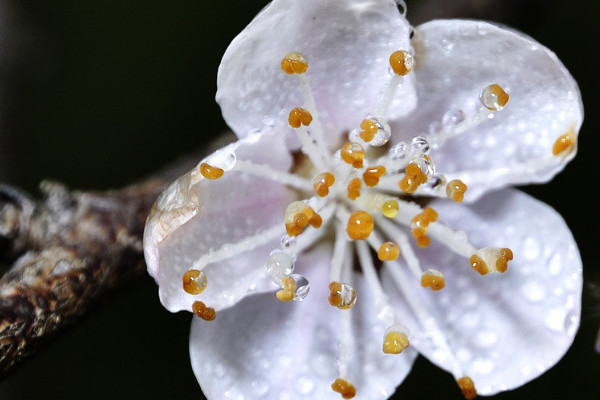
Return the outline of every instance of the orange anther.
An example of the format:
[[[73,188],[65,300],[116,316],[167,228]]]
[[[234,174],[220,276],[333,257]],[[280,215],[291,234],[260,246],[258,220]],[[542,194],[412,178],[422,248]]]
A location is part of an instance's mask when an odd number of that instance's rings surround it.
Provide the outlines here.
[[[364,155],[364,150],[362,146],[358,143],[354,142],[347,142],[342,148],[340,153],[342,160],[351,165],[355,168],[362,168],[363,164]]]
[[[386,172],[386,168],[383,166],[375,166],[367,168],[363,174],[363,179],[366,185],[370,187],[376,186],[378,184],[379,180]]]
[[[206,306],[203,302],[199,301],[195,301],[192,305],[192,310],[194,314],[203,319],[207,321],[210,321],[215,319],[216,315],[216,313],[214,309]]]
[[[359,178],[354,178],[348,183],[347,190],[347,197],[352,200],[354,200],[360,196],[360,188],[362,184]]]
[[[470,400],[474,399],[477,397],[477,393],[473,382],[471,378],[467,376],[458,378],[457,383],[462,392],[465,399]]]
[[[378,250],[378,256],[379,260],[384,261],[389,261],[396,260],[399,256],[400,250],[397,244],[392,242],[384,242]]]
[[[328,172],[327,172],[316,175],[313,180],[313,185],[315,192],[321,197],[326,197],[329,193],[329,188],[334,184],[335,180],[334,175]]]
[[[577,139],[574,131],[572,129],[567,132],[559,137],[555,142],[552,149],[552,155],[557,156],[561,155],[565,156],[569,154],[576,149]]]
[[[430,287],[432,290],[437,291],[443,289],[445,286],[445,279],[442,273],[436,270],[428,270],[422,274],[421,279],[421,283],[422,287]]]
[[[365,240],[371,233],[373,229],[374,225],[374,221],[372,217],[369,213],[365,211],[360,210],[353,213],[349,218],[347,222],[347,228],[346,230],[349,237],[354,240]]]
[[[456,202],[462,202],[464,198],[464,194],[467,189],[467,185],[460,180],[456,179],[449,182],[446,187],[446,193],[448,198]]]
[[[487,265],[484,260],[480,257],[475,254],[470,257],[469,262],[472,268],[476,271],[482,275],[487,275],[485,274],[489,273],[489,269]]]
[[[356,390],[354,386],[350,381],[341,378],[337,378],[331,386],[334,391],[341,394],[344,399],[350,399],[354,398],[356,394]]]
[[[183,281],[183,287],[186,292],[193,295],[197,295],[203,292],[207,285],[207,281],[206,276],[203,271],[193,269],[186,272],[182,277]]]
[[[370,142],[374,137],[378,130],[377,125],[372,121],[368,119],[365,119],[361,122],[360,127],[364,130],[360,132],[359,136],[366,142]]]
[[[303,55],[299,53],[294,52],[288,54],[283,58],[281,62],[281,66],[282,70],[288,74],[302,74],[306,72],[308,68],[308,63],[306,59]]]
[[[307,110],[300,108],[295,108],[290,111],[289,115],[288,120],[289,125],[294,128],[298,128],[302,125],[307,126],[312,122],[312,114]]]
[[[206,163],[201,163],[200,167],[200,171],[201,175],[205,178],[215,180],[213,179],[218,179],[222,177],[224,173],[224,170],[217,167],[212,166]]]
[[[401,76],[404,76],[411,72],[414,67],[414,60],[413,56],[409,53],[405,51],[400,50],[393,53],[390,57],[389,62],[392,69],[395,73]]]

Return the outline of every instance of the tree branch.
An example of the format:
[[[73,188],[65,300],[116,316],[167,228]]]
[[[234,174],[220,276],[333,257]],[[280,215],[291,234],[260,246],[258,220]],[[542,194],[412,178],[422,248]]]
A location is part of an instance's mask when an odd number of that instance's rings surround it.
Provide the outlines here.
[[[140,183],[116,191],[100,192],[71,191],[61,184],[44,181],[40,186],[43,196],[42,200],[36,201],[18,190],[0,184],[0,258],[12,266],[0,280],[0,375],[4,375],[37,350],[58,332],[84,315],[96,301],[117,287],[145,273],[142,239],[145,220],[156,198],[169,183],[194,165],[199,158],[180,161],[176,166]]]

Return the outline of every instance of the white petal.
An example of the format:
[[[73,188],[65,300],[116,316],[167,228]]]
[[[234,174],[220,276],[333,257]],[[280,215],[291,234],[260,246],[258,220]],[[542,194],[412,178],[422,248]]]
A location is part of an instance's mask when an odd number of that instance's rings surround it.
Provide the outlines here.
[[[384,355],[381,349],[384,330],[377,319],[377,311],[361,276],[355,286],[359,296],[357,303],[351,310],[339,310],[328,304],[328,273],[331,251],[330,247],[323,246],[300,256],[296,270],[310,279],[311,291],[303,302],[282,303],[272,294],[264,294],[250,297],[233,307],[217,314],[216,319],[210,323],[194,318],[190,341],[190,352],[193,369],[205,395],[210,399],[317,399],[340,398],[330,387],[338,376],[335,362],[338,355],[338,341],[341,313],[351,312],[353,343],[347,377],[357,388],[357,399],[387,399],[408,373],[417,354],[409,349],[398,356]]]
[[[466,374],[472,378],[479,393],[488,395],[518,387],[545,372],[560,359],[572,343],[580,321],[582,281],[581,259],[572,235],[561,217],[553,209],[521,192],[506,190],[486,195],[476,204],[466,207],[456,207],[445,201],[435,201],[432,205],[448,225],[464,229],[475,246],[495,246],[512,248],[515,259],[509,263],[509,270],[503,274],[481,276],[470,268],[468,260],[452,253],[440,245],[434,243],[419,253],[424,268],[435,267],[444,273],[447,287],[436,293],[418,286],[413,277],[414,288],[429,311],[435,318]],[[451,368],[433,345],[406,308],[405,301],[397,293],[392,297],[396,306],[405,311],[413,337],[412,344],[434,363],[445,369]]]
[[[183,291],[182,276],[200,256],[212,250],[218,250],[222,245],[234,243],[280,222],[281,234],[285,233],[282,217],[285,208],[294,198],[294,194],[283,185],[272,181],[231,170],[217,180],[201,179],[193,184],[193,170],[178,179],[161,195],[148,219],[144,235],[144,250],[148,270],[158,283],[161,302],[169,311],[190,310],[194,297]],[[251,291],[273,290],[266,275],[266,261],[271,250],[279,245],[279,238],[233,258],[207,265],[203,270],[207,276],[208,282],[207,289],[197,298],[217,310],[230,305]],[[291,158],[281,137],[264,134],[251,136],[230,145],[206,158],[219,166],[219,162],[234,153],[238,160],[248,160],[269,165],[274,168],[285,171],[290,168]]]
[[[441,122],[445,113],[461,110],[467,115],[474,115],[481,106],[479,97],[483,89],[491,84],[497,83],[509,93],[510,98],[504,110],[495,113],[495,119],[483,123],[454,139],[449,140],[439,151],[432,151],[431,155],[440,171],[448,176],[462,179],[471,189],[466,199],[473,200],[487,190],[521,183],[546,181],[559,172],[574,155],[565,158],[552,156],[553,143],[562,135],[571,129],[578,131],[583,119],[583,109],[578,86],[554,53],[525,35],[484,22],[459,20],[441,20],[427,23],[418,27],[413,43],[416,53],[415,71],[419,103],[418,110],[396,125],[408,138],[420,133],[428,133],[430,124]]]
[[[286,123],[291,108],[304,106],[299,82],[296,76],[289,76],[281,70],[281,59],[290,52],[301,52],[310,63],[307,74],[323,124],[331,142],[336,142],[342,132],[358,126],[362,118],[374,108],[379,93],[390,78],[388,61],[391,53],[399,49],[410,49],[408,22],[398,12],[395,2],[390,0],[274,0],[231,43],[224,56],[219,69],[217,99],[227,123],[240,138],[246,136],[250,131],[268,126],[280,127],[282,132],[292,132]],[[405,114],[415,106],[414,85],[409,77],[395,98],[396,109],[391,117]]]

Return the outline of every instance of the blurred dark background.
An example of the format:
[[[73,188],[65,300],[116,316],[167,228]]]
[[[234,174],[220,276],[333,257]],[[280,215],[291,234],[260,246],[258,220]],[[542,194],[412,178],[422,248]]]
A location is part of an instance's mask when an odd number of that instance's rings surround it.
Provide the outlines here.
[[[226,129],[214,99],[217,66],[228,43],[266,3],[256,0],[219,2],[195,0],[127,2],[110,0],[100,2],[64,1],[0,1],[0,181],[18,186],[35,196],[41,179],[54,179],[78,189],[114,189],[143,178],[186,153],[196,151]],[[594,282],[600,281],[597,257],[591,257],[599,235],[594,231],[599,221],[592,195],[600,176],[591,151],[598,148],[598,71],[600,67],[594,42],[600,31],[600,2],[544,0],[409,0],[408,17],[414,25],[433,18],[454,17],[487,19],[510,25],[528,34],[555,51],[580,84],[587,114],[579,141],[579,156],[549,185],[530,187],[525,190],[559,210],[573,231],[582,253],[586,281],[581,329],[572,348],[560,363],[540,378],[519,389],[499,395],[495,399],[567,398],[600,399],[600,356],[594,352],[595,334],[600,323]],[[190,314],[169,314],[158,303],[157,286],[146,276],[104,300],[81,322],[67,331],[0,384],[0,399],[150,399],[203,398],[189,365],[187,348]],[[451,377],[420,358],[404,384],[399,388],[397,397],[411,399],[462,399]]]

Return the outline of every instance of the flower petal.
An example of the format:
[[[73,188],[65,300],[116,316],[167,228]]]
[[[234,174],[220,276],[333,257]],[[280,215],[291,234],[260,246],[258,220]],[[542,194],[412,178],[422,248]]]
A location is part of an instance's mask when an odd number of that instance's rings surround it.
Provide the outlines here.
[[[471,269],[467,260],[434,243],[419,254],[424,268],[438,268],[446,275],[446,287],[438,292],[430,292],[414,284],[414,290],[436,320],[466,375],[472,378],[480,394],[488,395],[515,388],[535,378],[550,368],[562,357],[573,341],[580,319],[582,282],[581,259],[572,235],[561,217],[550,207],[521,192],[514,190],[505,190],[487,195],[474,205],[459,208],[446,201],[435,201],[432,205],[449,226],[464,228],[476,246],[506,246],[514,251],[514,260],[510,262],[508,271],[503,274],[481,276]],[[418,325],[402,296],[391,290],[394,305],[405,312],[415,347],[434,363],[445,369],[450,369],[448,362]]]
[[[390,79],[388,59],[391,53],[399,49],[410,49],[408,22],[399,12],[394,1],[388,0],[274,0],[231,43],[224,56],[219,69],[217,99],[227,123],[240,138],[254,130],[269,126],[290,130],[287,124],[288,113],[292,108],[304,106],[301,87],[296,77],[288,75],[281,70],[281,59],[290,52],[301,52],[310,64],[307,74],[322,122],[331,142],[337,142],[341,133],[358,126],[362,118],[375,107],[379,93]],[[410,77],[395,96],[394,113],[388,117],[402,116],[415,107],[414,87]]]
[[[321,246],[299,257],[297,268],[311,282],[311,291],[303,302],[285,303],[278,301],[273,294],[264,294],[250,297],[234,307],[219,313],[214,321],[207,323],[195,318],[191,329],[190,352],[193,369],[205,395],[210,399],[317,399],[336,398],[330,386],[337,377],[336,362],[341,313],[351,313],[353,338],[348,376],[357,389],[356,399],[387,399],[408,373],[417,354],[409,349],[397,356],[385,355],[381,351],[384,329],[376,318],[377,310],[361,276],[356,283],[360,298],[351,310],[339,310],[327,304],[328,270],[331,254],[331,247]]]
[[[525,35],[481,21],[453,20],[438,20],[419,26],[413,42],[416,53],[415,71],[419,105],[415,113],[397,123],[396,127],[408,138],[420,133],[428,133],[432,123],[440,123],[445,113],[451,115],[459,110],[468,116],[474,116],[481,105],[479,97],[485,87],[497,83],[509,93],[510,98],[504,110],[495,113],[493,120],[486,121],[443,145],[441,149],[432,151],[431,155],[441,172],[449,178],[460,178],[471,188],[466,200],[474,200],[487,190],[522,183],[547,181],[562,169],[576,152],[558,158],[552,154],[553,145],[560,136],[571,130],[575,137],[583,121],[583,106],[577,84],[553,52]]]
[[[183,291],[182,276],[198,258],[227,244],[232,244],[277,224],[281,224],[281,236],[285,233],[282,217],[285,208],[295,195],[282,184],[233,170],[225,172],[219,180],[199,179],[196,168],[175,181],[158,199],[148,219],[144,235],[144,250],[149,273],[158,283],[161,302],[169,311],[190,310],[194,297]],[[265,263],[270,251],[279,245],[280,236],[266,244],[245,252],[238,256],[207,265],[203,270],[207,275],[208,283],[207,288],[198,298],[217,310],[231,305],[252,290],[261,291],[274,289],[266,275]],[[251,136],[230,145],[209,156],[206,160],[218,166],[233,154],[237,159],[264,163],[285,172],[291,166],[291,156],[286,149],[283,139],[279,136],[265,134]]]

